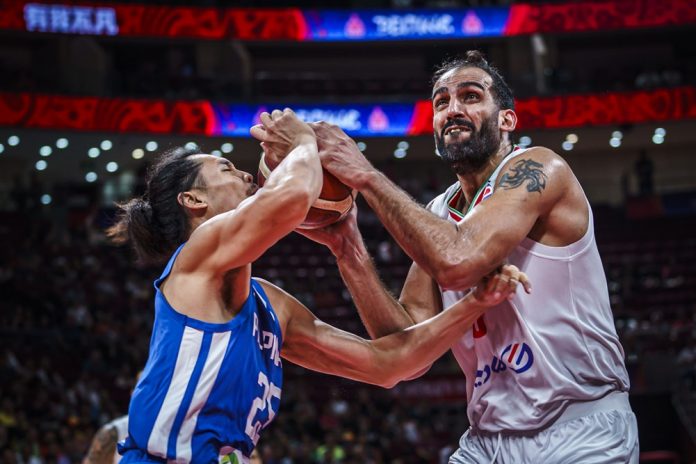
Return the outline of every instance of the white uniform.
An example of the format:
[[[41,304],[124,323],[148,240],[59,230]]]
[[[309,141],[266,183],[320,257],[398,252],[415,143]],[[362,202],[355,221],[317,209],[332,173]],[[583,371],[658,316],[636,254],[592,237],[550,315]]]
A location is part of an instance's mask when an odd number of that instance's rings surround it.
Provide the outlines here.
[[[461,440],[464,444],[471,435],[477,436],[540,431],[554,424],[589,414],[601,408],[584,408],[579,412],[574,403],[605,399],[601,407],[624,410],[635,420],[628,404],[629,379],[624,363],[624,353],[615,330],[604,272],[595,241],[592,214],[590,209],[589,226],[583,238],[567,247],[549,247],[526,238],[513,251],[507,259],[527,274],[534,288],[531,295],[517,293],[513,299],[488,310],[452,349],[467,381],[467,414],[473,429]],[[431,212],[458,223],[464,216],[455,209],[462,192],[457,182],[428,206]],[[517,149],[506,157],[477,195],[474,206],[494,193],[498,174],[508,161],[523,154],[527,150]],[[443,307],[447,307],[466,295],[467,291],[441,291]],[[474,460],[457,460],[453,462],[479,462]],[[637,433],[635,451],[637,460]]]

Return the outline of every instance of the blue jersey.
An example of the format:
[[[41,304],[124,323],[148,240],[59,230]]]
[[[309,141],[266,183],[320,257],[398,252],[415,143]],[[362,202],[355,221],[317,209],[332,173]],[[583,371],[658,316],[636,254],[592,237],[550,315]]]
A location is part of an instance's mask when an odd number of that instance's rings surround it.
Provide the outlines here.
[[[279,407],[282,384],[282,366],[279,352],[282,341],[279,321],[263,289],[252,279],[249,297],[237,315],[227,323],[208,323],[185,316],[172,308],[160,290],[160,284],[169,274],[183,244],[173,255],[161,276],[155,282],[155,317],[147,364],[133,392],[129,408],[129,433],[125,442],[119,445],[119,452],[124,455],[122,463],[174,460],[178,463],[214,463],[222,455],[233,455],[243,462],[247,460],[258,440],[260,431],[270,423]]]

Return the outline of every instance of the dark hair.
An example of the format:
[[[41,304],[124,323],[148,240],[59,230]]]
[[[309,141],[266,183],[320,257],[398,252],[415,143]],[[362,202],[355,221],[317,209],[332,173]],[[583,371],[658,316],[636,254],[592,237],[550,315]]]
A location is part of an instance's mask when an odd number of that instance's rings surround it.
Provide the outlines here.
[[[142,197],[117,205],[120,210],[117,222],[107,230],[107,235],[114,243],[121,244],[131,242],[140,260],[145,263],[164,263],[177,247],[187,239],[190,232],[188,218],[183,206],[178,201],[179,193],[189,190],[194,186],[201,168],[201,163],[190,158],[202,152],[197,148],[174,147],[162,153],[148,171],[146,192]]]
[[[433,76],[432,82],[433,86],[443,75],[452,70],[469,67],[476,67],[483,70],[491,76],[493,80],[493,84],[491,90],[494,100],[500,109],[514,109],[514,99],[512,91],[499,72],[495,67],[491,66],[480,51],[476,50],[468,50],[463,58],[449,59],[445,61],[438,67]]]

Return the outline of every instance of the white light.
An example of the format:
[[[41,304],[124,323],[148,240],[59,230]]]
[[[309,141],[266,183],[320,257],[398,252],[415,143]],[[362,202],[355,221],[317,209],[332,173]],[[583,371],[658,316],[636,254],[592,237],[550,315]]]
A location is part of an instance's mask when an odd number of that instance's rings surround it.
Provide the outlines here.
[[[656,134],[653,135],[652,139],[653,143],[658,144],[662,144],[664,141],[664,136],[660,135],[656,133]]]
[[[150,141],[146,143],[145,148],[148,151],[152,152],[158,149],[158,145],[156,141]]]
[[[105,151],[107,151],[111,149],[113,145],[111,141],[109,140],[103,140],[100,145],[101,149]]]
[[[38,171],[42,171],[46,169],[47,167],[47,162],[44,160],[40,160],[35,163],[35,167]]]
[[[410,147],[409,143],[406,141],[400,141],[397,146],[399,149],[406,150]]]
[[[367,146],[364,142],[360,141],[358,143],[357,141],[357,146],[360,151],[363,152],[366,150]]]
[[[68,139],[64,138],[59,138],[56,142],[56,146],[58,149],[62,149],[66,148],[69,144],[69,143]]]
[[[617,130],[612,132],[611,138],[621,139],[623,138],[623,134],[621,131]]]
[[[133,159],[142,159],[144,156],[144,150],[140,148],[137,148],[133,150],[132,155]]]
[[[666,135],[666,131],[664,128],[658,127],[660,128],[656,128],[654,132],[655,134],[663,137]]]
[[[220,150],[213,150],[212,152],[211,150],[211,155],[218,157],[221,157],[222,155],[222,154]]]
[[[52,150],[50,146],[45,145],[40,148],[39,153],[41,156],[46,157],[50,156],[52,152]]]
[[[196,150],[198,149],[198,145],[196,143],[192,142],[189,142],[185,144],[185,148],[189,150]]]
[[[106,170],[111,173],[116,172],[118,169],[118,163],[114,162],[115,161],[111,161],[106,164]]]
[[[0,143],[0,153],[4,152],[5,147],[4,146],[4,145]]]
[[[96,158],[100,155],[100,151],[99,148],[93,147],[88,150],[88,156],[91,158]]]
[[[43,194],[40,200],[43,205],[47,205],[51,203],[52,202],[52,198],[51,195],[47,194]]]
[[[521,136],[519,140],[519,144],[524,146],[528,146],[532,143],[532,139],[528,136]]]
[[[88,172],[85,176],[85,180],[90,183],[91,183],[97,180],[98,177],[96,173],[94,172]]]
[[[614,148],[618,148],[621,144],[621,139],[619,138],[612,137],[609,142],[610,146]]]
[[[576,133],[568,133],[566,137],[566,141],[570,142],[570,143],[574,144],[578,142],[579,138]]]
[[[15,146],[19,144],[20,143],[20,139],[18,136],[14,135],[13,135],[8,138],[8,145],[13,146]]]
[[[573,149],[574,145],[574,144],[566,140],[566,141],[563,142],[562,145],[563,150],[567,151],[571,151]]]
[[[399,148],[394,151],[394,157],[398,159],[401,159],[406,157],[406,154],[407,156],[406,150]]]
[[[229,153],[233,151],[234,147],[232,143],[227,142],[222,144],[221,147],[222,152],[227,153]]]

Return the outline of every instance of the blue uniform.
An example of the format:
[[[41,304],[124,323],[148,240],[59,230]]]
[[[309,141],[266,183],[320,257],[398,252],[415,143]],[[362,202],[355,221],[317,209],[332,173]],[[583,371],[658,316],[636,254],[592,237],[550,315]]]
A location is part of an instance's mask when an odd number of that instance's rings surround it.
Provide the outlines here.
[[[282,366],[279,352],[282,341],[279,321],[265,293],[259,284],[252,279],[250,293],[238,314],[229,322],[220,324],[208,323],[185,316],[172,308],[160,290],[160,284],[169,274],[183,244],[174,253],[160,278],[155,281],[155,317],[147,364],[133,393],[129,408],[129,433],[125,442],[119,445],[119,452],[124,455],[122,463],[175,461],[179,463],[216,463],[221,455],[233,455],[241,462],[246,462],[258,440],[260,431],[270,423],[279,407],[282,384]]]

